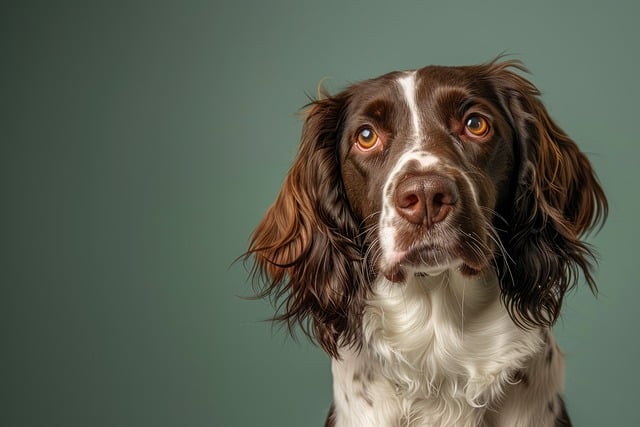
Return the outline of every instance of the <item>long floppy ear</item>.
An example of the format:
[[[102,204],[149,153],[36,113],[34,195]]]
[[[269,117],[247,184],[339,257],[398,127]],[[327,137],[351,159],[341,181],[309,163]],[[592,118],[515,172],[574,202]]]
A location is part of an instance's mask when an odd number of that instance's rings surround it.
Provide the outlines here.
[[[517,181],[511,212],[505,215],[509,223],[503,242],[508,255],[501,260],[501,286],[503,297],[513,319],[523,326],[550,326],[557,320],[565,293],[577,283],[581,272],[592,291],[596,292],[596,284],[591,273],[595,259],[593,250],[579,238],[606,219],[608,209],[607,200],[589,161],[577,146],[549,116],[539,97],[540,93],[529,81],[510,69],[514,68],[526,71],[518,61],[490,64],[490,74],[505,109],[511,117],[515,139],[514,148],[519,166],[514,177]]]
[[[255,256],[254,275],[261,282],[260,297],[270,296],[279,309],[274,319],[286,322],[291,332],[298,324],[309,337],[314,337],[327,353],[337,358],[339,345],[353,343],[356,323],[362,301],[359,297],[368,284],[367,270],[364,266],[362,240],[358,222],[353,217],[346,199],[339,167],[339,137],[349,97],[344,93],[333,97],[328,97],[311,103],[307,112],[298,153],[277,198],[253,233],[246,257]]]

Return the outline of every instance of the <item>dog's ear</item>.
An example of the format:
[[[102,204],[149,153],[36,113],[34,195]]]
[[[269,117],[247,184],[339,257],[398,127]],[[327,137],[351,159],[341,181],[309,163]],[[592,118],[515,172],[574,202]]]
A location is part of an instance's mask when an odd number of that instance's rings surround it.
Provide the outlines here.
[[[338,155],[341,130],[349,98],[348,94],[343,93],[312,102],[307,110],[298,154],[286,178],[279,194],[252,235],[247,257],[254,255],[254,275],[262,284],[260,296],[270,296],[280,306],[275,319],[286,322],[290,330],[299,324],[308,336],[313,337],[333,357],[338,357],[338,346],[354,342],[355,325],[359,317],[361,299],[359,295],[368,284],[367,272],[363,260],[363,244],[358,222],[351,213],[342,182]]]
[[[515,321],[524,326],[529,325],[551,326],[557,319],[566,291],[575,285],[581,273],[594,293],[597,289],[591,272],[594,262],[594,254],[588,244],[580,240],[583,235],[606,220],[608,206],[603,190],[588,159],[568,136],[551,118],[539,98],[540,93],[534,85],[512,69],[526,70],[517,62],[493,63],[489,67],[489,76],[506,113],[510,118],[515,136],[514,147],[518,165],[515,192],[510,212],[505,214],[509,222],[508,229],[502,239],[507,253],[500,261],[501,288],[506,305]]]

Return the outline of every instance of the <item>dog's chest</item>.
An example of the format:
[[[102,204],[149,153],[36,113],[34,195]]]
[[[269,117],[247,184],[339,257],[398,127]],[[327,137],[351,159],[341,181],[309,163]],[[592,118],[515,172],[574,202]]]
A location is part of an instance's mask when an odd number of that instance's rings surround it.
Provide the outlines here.
[[[416,279],[402,287],[382,280],[376,283],[374,295],[370,299],[363,315],[363,347],[361,351],[344,351],[342,360],[333,362],[334,396],[338,419],[352,420],[339,425],[395,425],[412,426],[435,425],[479,425],[486,410],[499,397],[514,375],[542,345],[539,333],[519,329],[515,326],[502,306],[490,281],[464,281],[453,274],[441,277]]]

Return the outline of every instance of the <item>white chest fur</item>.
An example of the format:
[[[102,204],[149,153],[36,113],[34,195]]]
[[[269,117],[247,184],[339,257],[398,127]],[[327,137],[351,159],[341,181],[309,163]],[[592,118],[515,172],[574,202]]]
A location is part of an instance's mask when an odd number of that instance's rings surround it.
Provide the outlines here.
[[[361,351],[343,349],[340,360],[333,360],[335,418],[337,426],[472,426],[481,425],[486,412],[499,402],[506,387],[513,383],[518,371],[524,368],[543,347],[544,339],[539,330],[522,330],[514,324],[501,302],[496,276],[469,279],[452,270],[435,277],[415,277],[405,284],[395,284],[381,278],[376,281],[373,294],[366,306],[362,324],[363,344]]]

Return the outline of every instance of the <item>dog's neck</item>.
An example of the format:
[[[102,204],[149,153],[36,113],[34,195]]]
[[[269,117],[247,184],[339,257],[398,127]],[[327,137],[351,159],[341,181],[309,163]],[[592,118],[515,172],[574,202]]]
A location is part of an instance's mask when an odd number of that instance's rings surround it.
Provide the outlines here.
[[[477,425],[487,410],[501,398],[506,387],[516,382],[521,370],[540,354],[545,343],[545,334],[540,330],[524,330],[516,326],[509,316],[501,300],[497,276],[493,273],[475,276],[464,276],[453,268],[436,276],[412,275],[406,283],[393,283],[378,277],[364,311],[362,326],[363,344],[359,351],[343,349],[342,359],[333,362],[335,404],[347,405],[346,401],[340,402],[340,396],[351,396],[350,411],[354,411],[354,405],[362,405],[360,416],[384,417],[370,420],[375,425],[386,425],[384,419],[400,419],[418,416],[433,421],[435,425]],[[367,411],[368,404],[374,406],[384,401],[385,411]]]
[[[392,283],[382,278],[376,282],[373,293],[367,303],[363,318],[363,340],[370,357],[381,361],[387,376],[405,389],[430,394],[433,387],[440,387],[449,381],[454,388],[466,389],[471,402],[481,397],[480,390],[473,392],[477,385],[479,389],[499,375],[508,376],[510,368],[517,369],[519,363],[536,351],[542,343],[541,333],[534,330],[523,330],[515,325],[501,301],[498,282],[495,273],[466,277],[454,269],[450,269],[437,276],[413,276],[404,284]],[[514,366],[505,366],[506,361]]]

